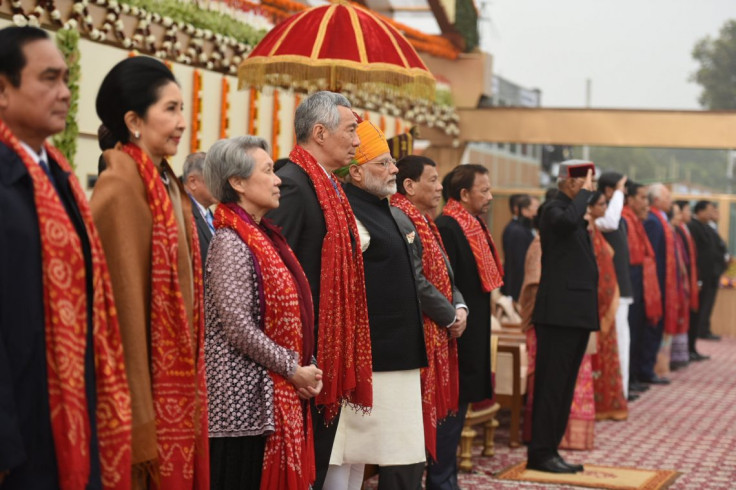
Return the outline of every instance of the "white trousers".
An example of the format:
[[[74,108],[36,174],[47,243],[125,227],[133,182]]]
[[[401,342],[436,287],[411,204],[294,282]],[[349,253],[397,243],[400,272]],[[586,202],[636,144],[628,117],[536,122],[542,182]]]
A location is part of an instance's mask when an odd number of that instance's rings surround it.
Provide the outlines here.
[[[358,490],[362,489],[364,471],[365,465],[361,463],[351,464],[346,464],[340,465],[330,465],[327,473],[323,487],[324,490]]]
[[[629,306],[633,303],[633,299],[621,297],[616,313],[615,320],[619,358],[624,397],[628,398],[629,371],[630,361],[630,331],[628,319]]]

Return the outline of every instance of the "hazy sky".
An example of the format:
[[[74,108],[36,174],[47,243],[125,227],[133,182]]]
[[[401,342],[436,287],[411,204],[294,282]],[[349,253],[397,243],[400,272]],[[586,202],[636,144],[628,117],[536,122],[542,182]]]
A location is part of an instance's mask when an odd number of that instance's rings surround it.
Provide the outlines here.
[[[697,98],[701,88],[688,80],[698,66],[690,54],[697,40],[707,35],[716,36],[725,20],[736,19],[736,0],[485,0],[484,19],[480,24],[483,49],[494,56],[494,72],[522,86],[541,89],[543,107],[583,107],[585,103],[585,79],[592,79],[592,108],[700,109]]]

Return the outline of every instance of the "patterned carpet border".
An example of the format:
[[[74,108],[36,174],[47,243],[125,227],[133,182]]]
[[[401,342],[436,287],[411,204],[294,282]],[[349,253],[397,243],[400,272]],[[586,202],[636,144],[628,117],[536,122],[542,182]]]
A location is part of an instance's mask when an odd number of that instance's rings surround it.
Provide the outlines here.
[[[607,466],[587,465],[584,473],[572,474],[552,474],[526,470],[526,463],[522,462],[511,466],[499,472],[494,476],[500,480],[526,481],[536,483],[546,483],[560,485],[570,485],[593,488],[600,488],[614,490],[662,490],[668,487],[676,480],[680,473],[674,470],[631,468]],[[641,484],[633,485],[625,483],[627,473],[648,473],[652,475],[639,475],[638,479],[645,479]],[[619,483],[606,483],[595,475],[600,473],[608,475],[615,474],[617,479],[624,480]]]

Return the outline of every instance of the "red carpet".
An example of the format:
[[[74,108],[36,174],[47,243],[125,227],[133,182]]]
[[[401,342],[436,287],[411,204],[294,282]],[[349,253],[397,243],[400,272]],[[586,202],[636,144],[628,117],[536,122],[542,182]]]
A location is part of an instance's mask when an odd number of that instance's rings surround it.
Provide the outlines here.
[[[562,455],[569,461],[599,465],[654,469],[672,469],[682,473],[669,488],[674,489],[736,489],[736,339],[724,339],[719,342],[698,341],[700,352],[712,356],[711,360],[695,363],[684,369],[671,374],[672,385],[666,386],[655,386],[630,405],[629,420],[624,422],[603,421],[596,424],[595,449],[587,452],[562,451]],[[492,477],[495,473],[526,460],[526,447],[512,449],[508,448],[508,422],[502,418],[502,423],[496,435],[496,455],[492,458],[479,457],[480,447],[476,447],[475,468],[473,474],[460,474],[459,483],[464,490],[528,488],[532,489],[555,488],[575,489],[579,487],[517,482],[502,482]]]

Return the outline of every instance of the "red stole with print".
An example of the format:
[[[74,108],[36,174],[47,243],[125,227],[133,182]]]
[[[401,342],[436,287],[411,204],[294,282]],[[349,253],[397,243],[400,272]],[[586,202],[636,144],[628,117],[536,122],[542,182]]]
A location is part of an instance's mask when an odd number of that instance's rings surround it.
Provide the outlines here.
[[[121,149],[135,161],[146,191],[147,200],[152,217],[151,289],[150,320],[152,380],[158,454],[158,488],[165,488],[209,490],[209,454],[207,408],[204,356],[203,284],[201,258],[194,217],[189,224],[191,235],[192,271],[194,284],[193,318],[191,327],[181,291],[178,270],[178,229],[170,197],[153,162],[136,144],[128,143]],[[164,161],[161,166],[168,169],[168,164]]]
[[[92,270],[87,271],[79,237],[58,194],[43,169],[28,154],[4,122],[0,119],[0,141],[20,157],[31,178],[40,233],[47,372],[51,423],[60,489],[86,489],[90,474],[90,443],[91,431],[85,387],[85,351],[87,347],[88,305],[86,272],[91,272],[93,289],[92,324],[97,403],[95,415],[98,433],[102,486],[107,489],[128,489],[131,483],[131,405],[120,334],[108,270],[103,250],[84,193],[70,166],[61,153],[49,144],[45,144],[46,153],[66,172],[70,173],[69,182],[73,196],[85,226],[91,252]]]
[[[679,226],[686,238],[687,252],[689,256],[689,269],[688,274],[690,290],[689,289],[690,306],[690,310],[694,312],[699,311],[699,297],[697,265],[697,251],[691,234],[687,226],[683,223],[679,225]]]
[[[677,333],[677,313],[678,305],[677,282],[677,270],[675,252],[675,246],[674,231],[667,220],[662,216],[662,212],[653,207],[649,210],[659,221],[663,228],[665,243],[665,279],[664,303],[663,307],[664,311],[664,333],[673,334]]]
[[[366,297],[363,261],[355,217],[341,186],[333,184],[328,176],[312,155],[298,144],[289,155],[289,159],[305,171],[313,185],[325,220],[326,230],[321,252],[320,297],[318,316],[317,361],[323,372],[323,389],[315,399],[315,404],[324,406],[326,420],[331,421],[339,411],[341,405],[344,401],[367,410],[372,406],[372,356]],[[350,239],[351,233],[356,243],[354,250]]]
[[[634,213],[629,206],[624,206],[622,216],[626,221],[628,228],[628,240],[630,255],[630,265],[635,266],[641,265],[643,274],[643,291],[646,317],[649,325],[656,325],[662,317],[662,299],[657,275],[656,262],[651,244],[641,221]]]
[[[240,217],[236,204],[219,204],[215,213],[215,225],[217,229],[225,227],[233,229],[252,252],[261,272],[265,306],[264,333],[277,344],[298,353],[301,361],[303,354],[302,321],[296,280],[283,261],[271,241],[259,227]],[[269,371],[274,387],[274,431],[266,440],[260,489],[265,490],[277,489],[292,490],[303,490],[308,488],[316,477],[310,413],[309,408],[304,409],[295,387],[285,378],[279,374]],[[288,246],[283,251],[296,260]],[[303,271],[299,270],[304,280]]]
[[[503,269],[492,236],[480,220],[472,215],[456,199],[450,199],[446,204],[443,210],[443,215],[448,216],[456,220],[460,226],[472,250],[476,263],[482,287],[484,292],[489,292],[503,285]]]
[[[447,327],[438,324],[423,314],[424,335],[428,361],[428,367],[421,370],[422,401],[424,425],[425,445],[432,459],[436,461],[436,436],[437,422],[458,409],[459,389],[457,347],[456,339],[450,338]],[[422,264],[424,277],[452,304],[452,285],[445,260],[446,253],[438,230],[431,217],[424,215],[402,194],[396,193],[390,199],[391,204],[405,213],[415,226],[423,247]]]

